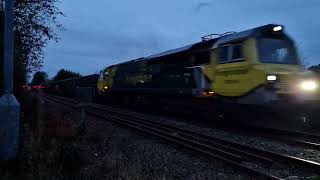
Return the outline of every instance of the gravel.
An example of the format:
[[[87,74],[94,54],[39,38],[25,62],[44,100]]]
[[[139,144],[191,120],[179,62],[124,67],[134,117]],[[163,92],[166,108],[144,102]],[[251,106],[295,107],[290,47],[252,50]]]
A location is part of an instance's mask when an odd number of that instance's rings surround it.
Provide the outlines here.
[[[162,117],[146,114],[143,115],[146,116],[151,117],[147,119],[157,122],[182,128],[188,130],[228,140],[233,142],[260,149],[268,151],[287,155],[305,159],[311,161],[320,162],[320,151],[316,150],[303,148],[296,146],[289,145],[284,143],[271,140],[266,138],[260,137],[255,137],[247,135],[239,134],[233,132],[231,133],[224,130],[219,129],[211,127],[203,127],[203,125],[200,126],[180,120],[174,118]],[[269,174],[270,173],[277,176],[284,177],[291,176],[291,175],[303,177],[309,176],[313,176],[315,174],[306,173],[305,170],[299,167],[289,167],[289,165],[281,165],[277,164],[270,168]],[[254,169],[259,169],[263,171],[267,170],[259,166],[253,165]],[[252,164],[245,164],[251,168]],[[142,113],[132,112],[138,115]],[[291,169],[291,171],[285,170],[287,169]]]
[[[111,152],[120,155],[119,161],[128,161],[128,164],[132,164],[134,173],[138,174],[138,176],[143,175],[142,179],[153,179],[154,174],[157,178],[172,179],[246,179],[249,177],[234,171],[229,167],[219,161],[211,160],[203,156],[200,156],[177,146],[172,145],[148,135],[138,133],[104,122],[99,122],[104,124],[104,127],[99,130],[94,131],[102,137],[110,137],[110,132],[113,132],[108,144],[107,151],[102,151],[98,152],[99,156],[103,156]],[[93,121],[92,117],[89,121]]]
[[[311,149],[304,148],[287,144],[280,142],[274,141],[266,138],[260,137],[255,137],[247,135],[232,133],[222,130],[214,128],[205,128],[190,124],[172,119],[168,120],[162,118],[157,120],[155,118],[154,120],[164,124],[172,125],[196,132],[205,134],[211,136],[222,138],[234,142],[264,150],[297,157],[320,163],[320,151]],[[149,119],[152,120],[154,119]]]
[[[183,180],[214,179],[257,179],[254,177],[252,178],[245,173],[237,171],[220,161],[203,156],[175,145],[146,134],[136,132],[118,125],[97,119],[91,116],[86,119],[88,123],[87,126],[87,131],[85,135],[77,138],[74,144],[81,153],[85,163],[80,173],[82,177],[91,177],[88,179],[157,179],[162,180],[179,179]],[[72,109],[61,105],[57,106],[57,104],[51,101],[46,101],[47,106],[55,110],[57,114],[63,111],[70,111],[73,115],[73,119],[77,119],[78,111]]]
[[[172,145],[151,136],[119,127],[111,123],[103,122],[92,117],[86,119],[89,123],[89,128],[100,138],[104,137],[103,145],[98,148],[89,149],[82,148],[82,151],[89,153],[94,150],[93,156],[94,162],[103,159],[104,161],[100,163],[100,167],[108,161],[115,162],[115,166],[125,166],[130,175],[119,175],[119,172],[116,176],[125,176],[140,177],[137,179],[149,179],[147,178],[158,179],[248,179],[249,177],[245,174],[235,171],[226,165],[219,161],[213,160],[199,155],[178,146]],[[150,115],[149,120],[175,126],[189,130],[212,136],[226,139],[230,141],[257,148],[273,152],[289,155],[313,161],[320,162],[320,152],[316,150],[300,148],[283,143],[274,141],[264,138],[232,133],[222,130],[210,127],[202,127],[172,118]],[[285,165],[281,165],[276,164],[267,172],[277,176],[295,178],[295,176],[303,177],[307,176],[303,171],[297,167],[292,168]],[[267,170],[255,164],[246,164],[247,166],[266,171]],[[91,147],[93,147],[102,142],[99,141]],[[111,168],[113,172],[118,170]],[[98,124],[100,125],[90,126],[93,124]],[[292,169],[290,172],[286,169]],[[108,154],[109,158],[105,158]],[[81,144],[86,144],[86,141]],[[128,166],[132,168],[127,169]],[[107,150],[104,148],[107,146]],[[117,157],[115,160],[113,157]]]

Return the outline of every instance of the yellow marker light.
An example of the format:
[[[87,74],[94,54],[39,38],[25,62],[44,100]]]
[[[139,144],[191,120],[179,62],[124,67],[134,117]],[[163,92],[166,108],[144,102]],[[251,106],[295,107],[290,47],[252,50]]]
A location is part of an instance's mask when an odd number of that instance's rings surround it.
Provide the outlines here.
[[[277,26],[272,29],[276,32],[279,31],[283,30],[282,29],[282,26]]]
[[[277,76],[275,75],[268,75],[267,78],[268,81],[276,81],[277,80]]]
[[[317,89],[318,88],[318,84],[314,81],[305,81],[301,83],[300,86],[302,90],[309,91],[313,91]]]

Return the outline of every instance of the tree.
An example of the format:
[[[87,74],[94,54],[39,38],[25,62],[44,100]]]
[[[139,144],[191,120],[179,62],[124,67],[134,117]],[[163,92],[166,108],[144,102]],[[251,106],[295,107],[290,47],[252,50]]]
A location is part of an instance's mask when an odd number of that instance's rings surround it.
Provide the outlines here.
[[[320,64],[316,65],[314,65],[308,68],[310,70],[318,74],[319,76],[320,74]]]
[[[62,69],[53,77],[53,81],[57,81],[67,79],[78,77],[82,77],[81,76],[80,74],[69,70]]]
[[[15,41],[15,46],[14,59],[15,63],[14,68],[14,90],[16,94],[26,82],[28,74],[39,70],[42,66],[44,55],[44,49],[50,40],[58,41],[58,37],[57,30],[63,30],[62,25],[58,21],[58,17],[65,15],[56,7],[58,0],[16,0],[15,5],[15,17],[14,21]],[[0,52],[0,89],[1,91],[3,76],[3,49]],[[0,16],[1,22],[3,22],[4,0],[0,0]],[[0,38],[1,39],[0,48],[3,47],[3,33],[1,33]],[[0,32],[3,31],[3,23],[0,27]]]
[[[40,71],[39,71],[35,73],[32,80],[31,84],[34,85],[40,85],[44,83],[48,80],[48,76],[46,72]]]

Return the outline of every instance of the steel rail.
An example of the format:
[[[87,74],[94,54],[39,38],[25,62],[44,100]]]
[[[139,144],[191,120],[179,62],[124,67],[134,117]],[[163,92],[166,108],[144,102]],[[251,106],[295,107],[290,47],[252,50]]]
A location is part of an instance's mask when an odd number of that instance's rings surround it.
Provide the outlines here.
[[[154,122],[142,117],[143,116],[139,116],[135,113],[133,113],[129,115],[112,110],[113,108],[106,107],[104,108],[101,106],[100,108],[103,108],[104,111],[109,111],[109,113],[113,113],[118,115],[119,116],[126,116],[132,120],[133,117],[138,119],[135,120],[140,122],[138,123],[152,123],[153,125],[157,125],[157,127],[166,127],[181,133],[186,133],[190,135],[199,137],[200,138],[205,139],[206,142],[218,142],[225,145],[233,147],[233,148],[247,152],[249,154],[254,154],[265,159],[265,160],[269,160],[270,164],[272,162],[281,162],[297,164],[301,165],[312,170],[317,173],[320,172],[320,163],[299,158],[292,156],[276,153],[251,147],[236,143],[223,139],[218,138],[191,131],[176,127]],[[94,108],[99,109],[99,107],[95,106]]]
[[[127,118],[131,118],[131,122],[135,117],[134,121],[139,121],[140,125],[141,124],[149,123],[149,125],[157,126],[157,128],[168,128],[179,133],[183,133],[188,134],[190,138],[195,138],[195,136],[200,140],[204,142],[213,144],[217,146],[218,144],[222,148],[226,148],[227,145],[230,151],[237,153],[246,152],[246,154],[242,154],[242,156],[253,161],[256,156],[256,160],[268,165],[272,163],[281,161],[282,162],[297,164],[301,165],[307,168],[311,168],[315,172],[320,172],[320,163],[299,158],[292,156],[285,155],[272,152],[251,147],[232,142],[227,140],[205,135],[203,134],[197,133],[180,128],[167,125],[148,120],[148,118],[142,118],[141,114],[129,111],[123,112],[124,111],[117,108],[113,108],[94,104],[90,104],[90,108],[94,108],[94,109],[107,111],[112,113],[116,113],[119,116],[126,116]],[[61,100],[65,104],[65,97],[54,97]],[[70,102],[76,102],[73,100],[66,100]],[[122,113],[118,112],[122,111]]]
[[[116,115],[110,115],[100,112],[90,110],[86,109],[86,113],[92,116],[102,119],[118,123],[122,125],[145,133],[153,135],[174,143],[209,156],[213,158],[218,159],[227,163],[237,168],[245,171],[252,175],[266,179],[282,179],[282,178],[270,175],[270,174],[253,169],[246,166],[238,162],[241,161],[257,161],[264,162],[269,164],[273,162],[268,159],[252,154],[230,147],[216,143],[207,144],[209,141],[200,138],[189,134],[184,134],[173,129],[170,129],[166,127],[161,127],[158,125],[153,125],[149,123],[142,124],[141,121],[136,121],[129,118],[131,117],[119,117]],[[61,103],[70,107],[77,107],[73,104],[65,101],[60,98],[52,97],[47,98],[56,102]]]
[[[225,151],[220,150],[211,146],[198,142],[195,140],[188,139],[188,136],[184,137],[182,134],[178,134],[174,132],[161,130],[157,127],[153,127],[149,125],[144,125],[127,120],[116,116],[108,115],[90,111],[85,111],[89,114],[96,117],[118,123],[127,127],[132,128],[139,131],[156,136],[175,143],[182,146],[209,156],[213,158],[221,160],[235,167],[245,171],[253,175],[266,179],[283,179],[272,175],[247,167],[237,161],[244,161],[248,159],[243,156],[239,156]]]
[[[133,112],[121,110],[117,108],[113,108],[94,104],[89,104],[88,107],[101,112],[97,114],[87,109],[86,111],[91,115],[101,118],[111,120],[115,120],[119,123],[121,122],[128,126],[135,126],[132,128],[141,127],[137,130],[148,129],[150,132],[145,133],[157,133],[156,136],[161,135],[162,139],[169,134],[171,139],[175,137],[174,142],[187,147],[203,153],[206,154],[214,154],[216,159],[217,158],[222,160],[227,159],[223,156],[227,156],[229,161],[235,162],[240,161],[249,161],[262,163],[268,166],[276,162],[287,162],[295,164],[298,164],[311,169],[315,172],[320,172],[320,165],[319,163],[291,156],[276,153],[258,149],[211,136],[206,135],[167,125],[148,120],[150,119],[141,114]],[[52,99],[64,104],[72,107],[77,102],[71,99],[67,100],[63,97],[51,97]],[[176,142],[178,138],[180,143]],[[272,177],[273,178],[279,178],[277,177]]]
[[[292,131],[280,129],[265,128],[253,127],[243,127],[240,129],[228,128],[224,128],[224,130],[233,132],[243,134],[258,136],[277,141],[286,143],[287,144],[294,145],[306,148],[308,148],[316,150],[320,150],[320,136],[313,134],[302,132],[296,131]]]

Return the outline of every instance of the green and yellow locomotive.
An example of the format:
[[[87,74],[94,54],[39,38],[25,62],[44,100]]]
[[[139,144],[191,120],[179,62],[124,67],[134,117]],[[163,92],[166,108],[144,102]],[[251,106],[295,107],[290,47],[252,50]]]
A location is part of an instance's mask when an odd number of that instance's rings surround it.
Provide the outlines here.
[[[127,93],[162,95],[180,95],[198,97],[204,97],[229,101],[241,104],[271,105],[275,102],[284,101],[288,102],[301,103],[310,100],[317,100],[319,93],[319,82],[312,73],[305,70],[297,52],[294,41],[284,32],[283,26],[279,25],[271,24],[237,33],[226,33],[215,38],[211,35],[203,37],[201,42],[180,48],[114,65],[101,70],[97,86],[100,93],[120,93],[129,94]]]

